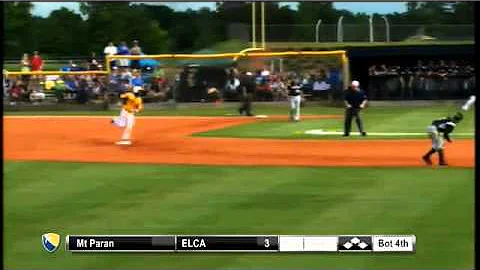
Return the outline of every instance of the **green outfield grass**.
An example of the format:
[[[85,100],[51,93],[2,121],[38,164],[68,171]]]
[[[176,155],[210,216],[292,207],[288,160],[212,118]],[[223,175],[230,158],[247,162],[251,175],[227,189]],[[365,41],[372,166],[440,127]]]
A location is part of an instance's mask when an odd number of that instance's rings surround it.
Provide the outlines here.
[[[448,41],[434,40],[430,41],[414,40],[406,40],[408,41],[388,42],[321,42],[317,43],[311,42],[273,42],[267,43],[267,48],[272,49],[302,49],[307,48],[328,50],[341,49],[355,48],[360,47],[393,47],[416,46],[441,46],[464,45],[475,45],[473,40]]]
[[[4,262],[6,269],[86,269],[216,268],[249,268],[402,269],[472,269],[474,264],[474,173],[473,169],[389,168],[308,168],[181,166],[29,162],[7,161],[4,165]],[[46,253],[41,246],[41,235],[47,232],[57,232],[64,236],[68,234],[294,234],[303,235],[370,234],[415,234],[417,238],[417,252],[412,254],[70,254],[62,249],[53,254]]]
[[[457,110],[457,106],[437,106],[433,107],[419,107],[413,108],[391,107],[372,107],[367,109],[362,112],[362,116],[364,127],[367,132],[391,133],[422,133],[421,135],[407,136],[403,135],[393,136],[379,136],[372,135],[365,137],[352,136],[347,139],[374,139],[425,138],[426,127],[435,119],[454,114]],[[343,132],[343,118],[341,119],[332,119],[304,120],[294,123],[284,120],[279,120],[259,121],[254,123],[239,125],[223,129],[209,131],[197,134],[194,136],[221,137],[260,138],[301,139],[326,139],[339,138],[339,135],[315,135],[305,134],[304,131],[321,129],[325,130]],[[456,128],[452,138],[474,138],[474,111],[472,110],[464,114],[464,119]],[[343,115],[344,109],[333,109],[327,113],[339,114]],[[357,131],[356,123],[352,120],[352,131]],[[321,114],[321,109],[316,112]]]
[[[151,108],[146,107],[144,111],[138,114],[138,116],[239,116],[238,111],[238,103],[227,103],[222,105],[206,104],[199,103],[185,106],[181,104],[176,107],[166,105],[162,107]],[[111,115],[118,114],[120,107],[112,105],[110,109],[106,111],[34,111],[4,111],[4,115]],[[277,104],[269,103],[265,104],[254,103],[253,108],[254,113],[258,115],[287,115],[288,113],[289,104],[286,100],[284,103]],[[343,109],[334,107],[321,106],[311,102],[308,106],[302,109],[302,114],[307,115],[332,114],[343,114]]]

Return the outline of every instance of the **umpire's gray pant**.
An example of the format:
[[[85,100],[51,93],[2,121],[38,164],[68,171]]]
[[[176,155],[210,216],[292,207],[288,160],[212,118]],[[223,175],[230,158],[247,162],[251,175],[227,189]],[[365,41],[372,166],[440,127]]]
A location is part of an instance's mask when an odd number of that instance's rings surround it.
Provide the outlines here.
[[[439,133],[436,127],[437,126],[432,125],[430,126],[428,126],[427,130],[428,134],[432,141],[432,147],[434,150],[438,150],[443,149],[444,143],[444,141],[442,137]]]
[[[291,96],[289,97],[290,101],[290,116],[291,120],[298,121],[300,120],[300,114],[301,96],[299,95],[295,96]]]

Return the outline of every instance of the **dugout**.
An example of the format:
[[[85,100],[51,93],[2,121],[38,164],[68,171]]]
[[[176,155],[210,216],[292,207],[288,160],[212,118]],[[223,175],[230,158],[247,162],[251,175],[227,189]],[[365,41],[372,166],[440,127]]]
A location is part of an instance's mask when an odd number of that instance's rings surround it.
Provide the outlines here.
[[[415,66],[418,60],[427,61],[431,60],[436,61],[442,60],[449,61],[471,61],[475,59],[474,45],[425,45],[407,46],[363,47],[348,48],[347,50],[350,61],[350,68],[352,79],[359,80],[366,91],[370,89],[365,89],[369,84],[369,75],[368,71],[370,66],[384,64],[388,66],[396,65],[403,66]]]
[[[227,76],[226,69],[231,65],[204,65],[192,64],[184,67],[180,75],[179,87],[177,89],[177,101],[184,102],[196,102],[204,100],[208,100],[208,94],[207,92],[208,88],[214,87],[218,89],[223,89],[227,82]]]

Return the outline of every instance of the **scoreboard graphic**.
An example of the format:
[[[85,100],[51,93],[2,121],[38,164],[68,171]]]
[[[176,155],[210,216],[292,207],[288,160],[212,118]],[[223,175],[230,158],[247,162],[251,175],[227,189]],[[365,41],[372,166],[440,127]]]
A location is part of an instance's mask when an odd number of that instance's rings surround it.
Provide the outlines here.
[[[308,236],[266,235],[261,236],[255,235],[68,235],[65,242],[66,250],[74,253],[81,252],[164,252],[168,253],[197,252],[314,252],[364,252],[398,252],[415,253],[416,237],[412,235],[360,235],[338,236]]]

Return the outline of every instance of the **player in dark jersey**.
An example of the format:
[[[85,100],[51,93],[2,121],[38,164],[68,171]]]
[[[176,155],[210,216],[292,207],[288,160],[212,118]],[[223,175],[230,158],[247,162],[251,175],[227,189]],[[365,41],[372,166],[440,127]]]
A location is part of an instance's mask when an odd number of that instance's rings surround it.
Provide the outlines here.
[[[450,134],[451,134],[456,126],[463,118],[463,113],[457,112],[454,116],[450,117],[441,118],[433,121],[431,125],[427,128],[428,134],[432,141],[432,146],[431,150],[426,153],[422,158],[427,165],[432,165],[431,156],[432,155],[437,152],[439,156],[439,166],[448,166],[445,160],[444,149],[443,147],[444,143],[443,139],[448,140],[446,141],[451,142]]]
[[[288,88],[288,94],[290,102],[290,113],[289,113],[291,122],[292,121],[300,121],[300,115],[301,95],[302,93],[301,88],[299,84],[293,80],[289,83]]]

